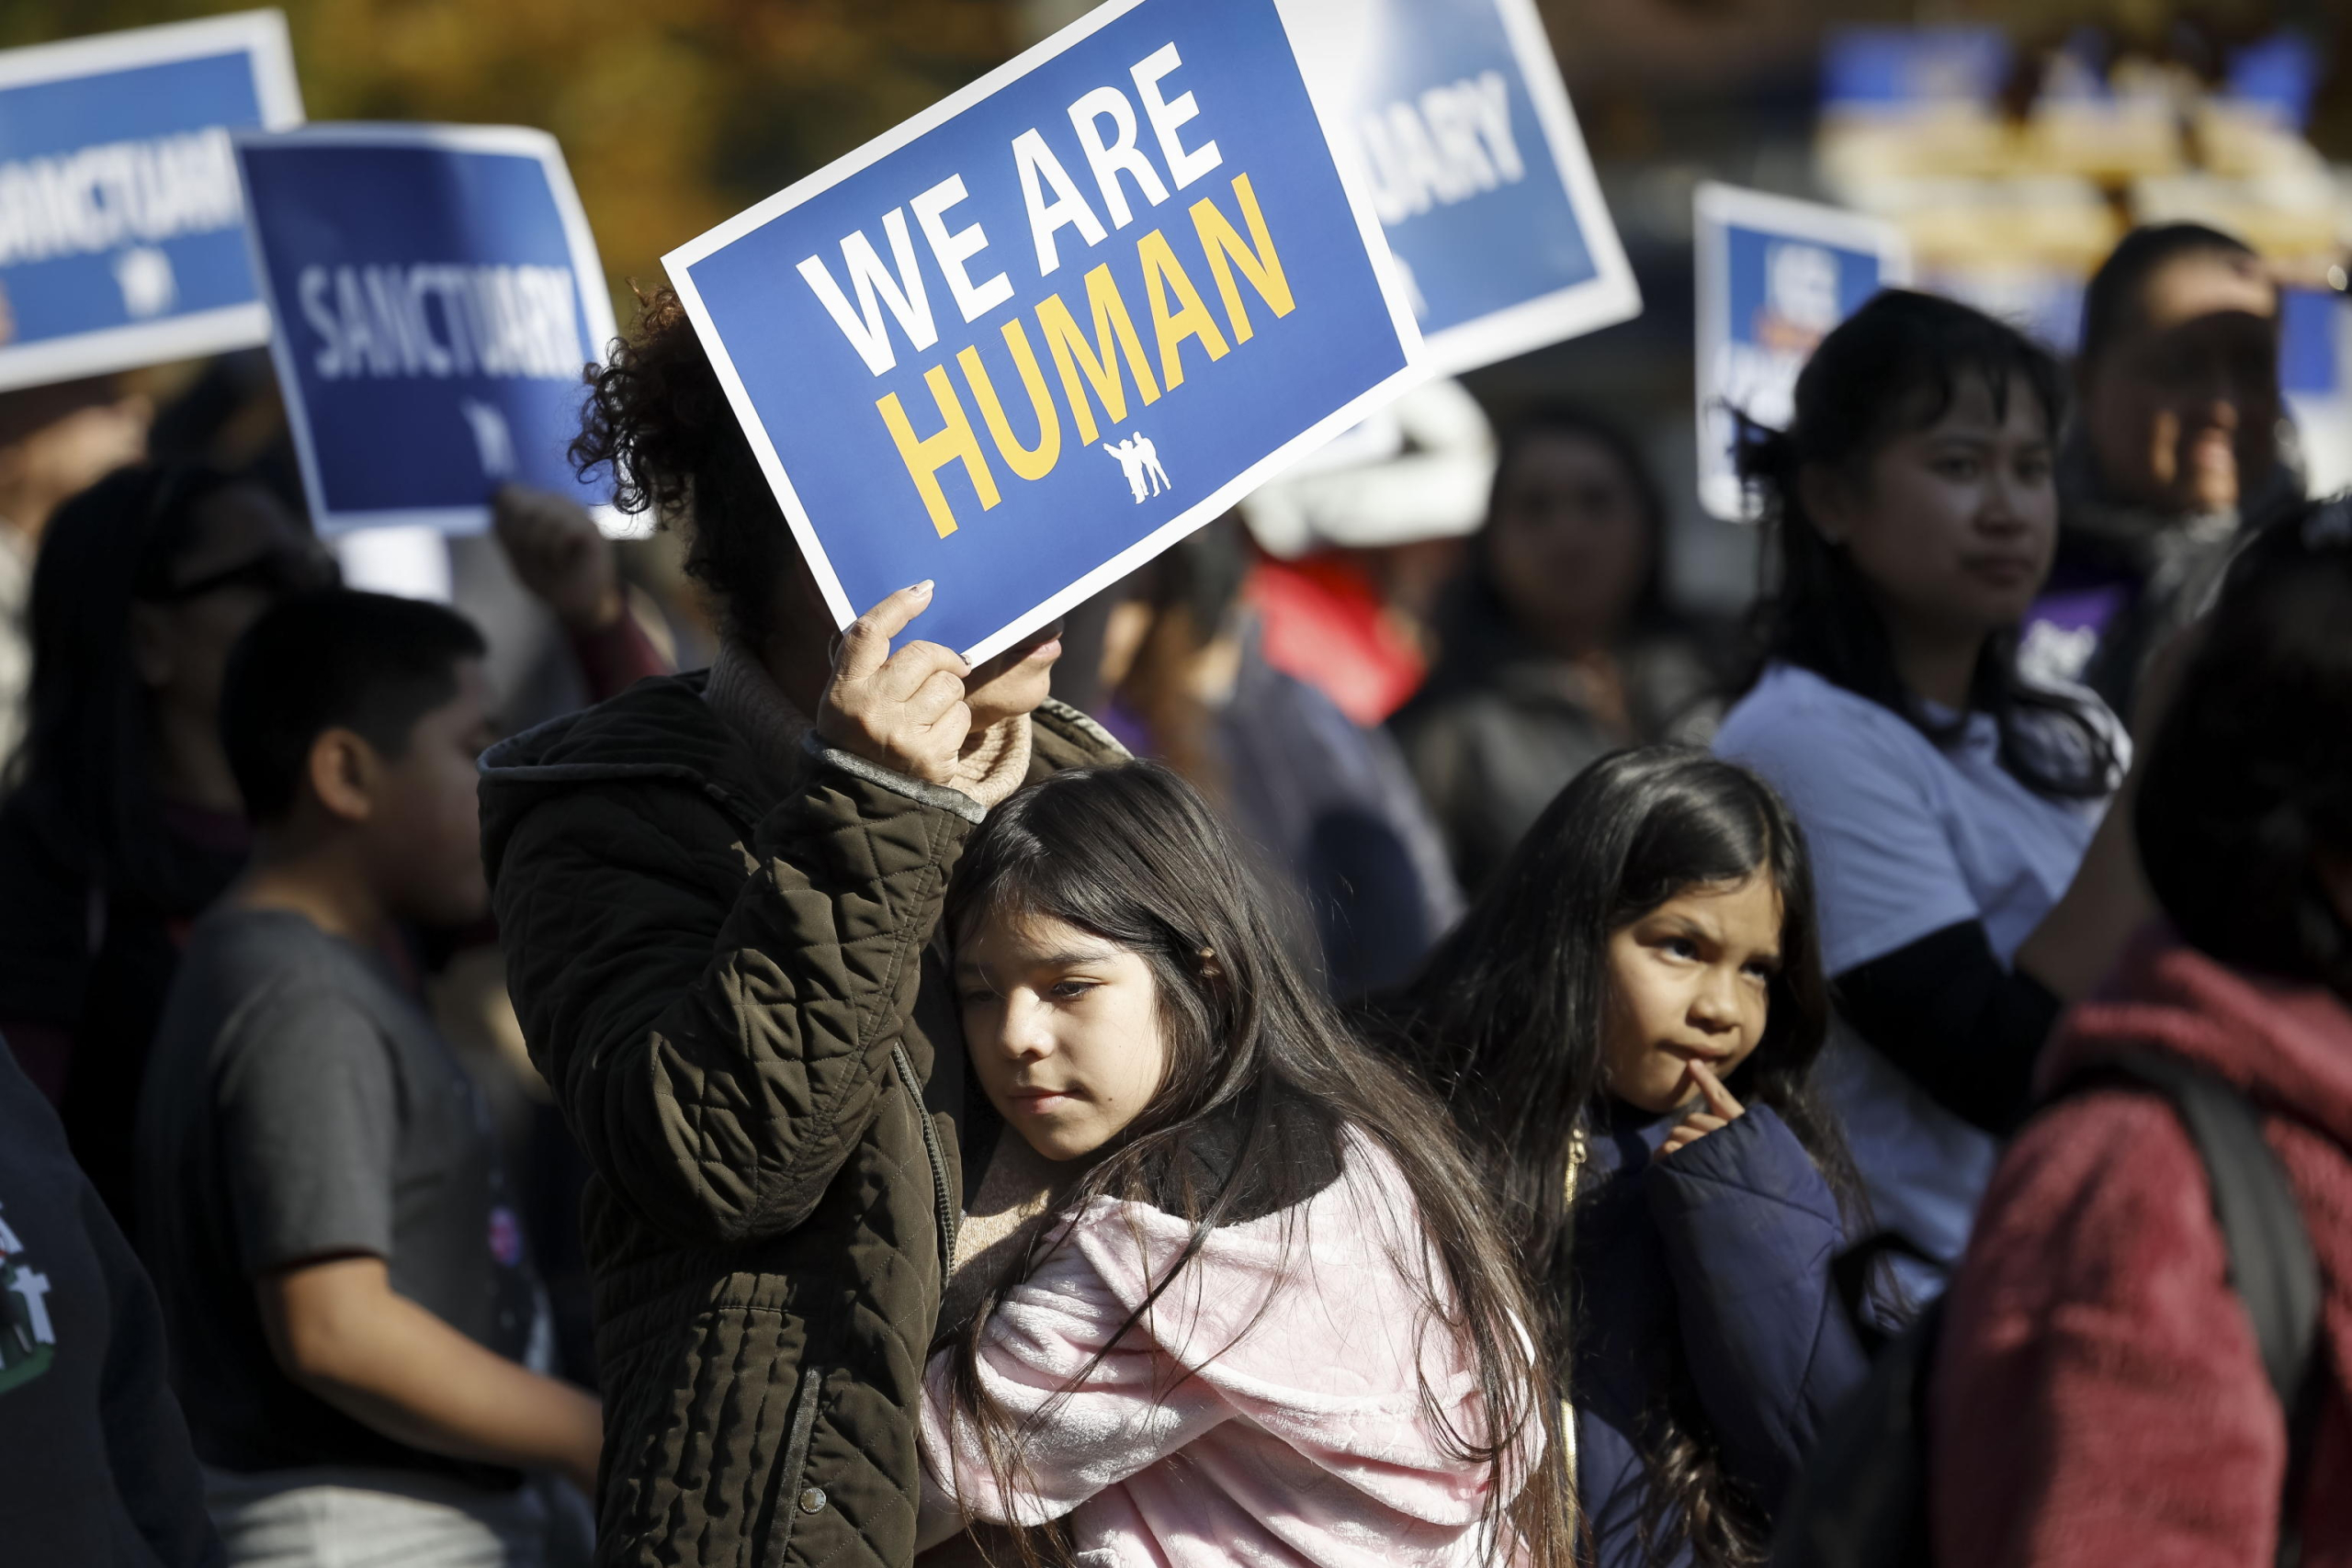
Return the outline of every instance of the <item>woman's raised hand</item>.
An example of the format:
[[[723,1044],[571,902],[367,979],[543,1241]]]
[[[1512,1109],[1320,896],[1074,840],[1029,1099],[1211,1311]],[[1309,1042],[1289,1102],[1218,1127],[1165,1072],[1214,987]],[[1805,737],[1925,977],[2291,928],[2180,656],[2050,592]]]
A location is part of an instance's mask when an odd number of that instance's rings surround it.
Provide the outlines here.
[[[935,784],[951,784],[972,721],[964,686],[971,668],[953,650],[930,641],[912,640],[892,652],[890,643],[932,601],[933,584],[926,581],[895,592],[860,616],[842,634],[835,650],[832,671],[814,727],[826,742],[901,773]]]
[[[1695,1108],[1687,1112],[1652,1156],[1660,1160],[1713,1132],[1721,1130],[1745,1114],[1744,1107],[1727,1089],[1717,1076],[1704,1062],[1692,1060],[1688,1066],[1688,1076],[1702,1098],[1704,1109]]]

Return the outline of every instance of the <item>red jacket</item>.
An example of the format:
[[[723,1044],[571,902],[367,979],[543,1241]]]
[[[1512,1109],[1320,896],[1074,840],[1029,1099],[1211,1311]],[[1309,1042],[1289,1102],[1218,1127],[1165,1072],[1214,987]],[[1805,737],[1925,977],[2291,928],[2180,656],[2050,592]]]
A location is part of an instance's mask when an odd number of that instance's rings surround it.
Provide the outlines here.
[[[2130,1564],[2133,1568],[2265,1568],[2273,1562],[2286,1449],[2284,1417],[2260,1362],[2251,1325],[2226,1279],[2225,1254],[2197,1149],[2167,1103],[2141,1091],[2102,1089],[2068,1100],[2036,1118],[2004,1156],[1951,1298],[1931,1405],[1932,1518],[1939,1562],[1978,1568],[2019,1564]],[[2111,995],[2077,1009],[2040,1065],[2045,1086],[2127,1049],[2157,1048],[2212,1067],[2245,1090],[2267,1112],[2266,1132],[2298,1192],[2325,1284],[2322,1335],[2329,1386],[2304,1501],[2304,1563],[2352,1565],[2352,1011],[2332,992],[2251,978],[2181,946],[2147,943],[2129,959]]]

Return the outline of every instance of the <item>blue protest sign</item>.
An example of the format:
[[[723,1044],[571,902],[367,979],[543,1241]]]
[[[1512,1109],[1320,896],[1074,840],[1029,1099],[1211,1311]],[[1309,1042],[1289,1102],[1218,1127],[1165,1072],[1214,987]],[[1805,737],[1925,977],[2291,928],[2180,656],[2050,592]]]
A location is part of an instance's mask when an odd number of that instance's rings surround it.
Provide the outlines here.
[[[1281,0],[1312,84],[1329,115],[1346,127],[1426,342],[1428,364],[1438,374],[1455,374],[1630,318],[1641,310],[1638,290],[1600,191],[1534,0]]]
[[[1109,5],[883,137],[664,258],[831,609],[842,623],[900,587],[929,578],[938,586],[918,634],[983,659],[1214,517],[1288,457],[1345,426],[1416,377],[1411,314],[1381,265],[1378,220],[1342,177],[1272,0],[1128,0]]]
[[[1792,417],[1795,379],[1820,339],[1881,288],[1908,280],[1908,253],[1900,230],[1849,211],[1719,185],[1701,184],[1696,192],[1696,368],[1699,489],[1708,512],[1731,522],[1748,518],[1733,460],[1736,412],[1771,428],[1785,428]]]
[[[511,128],[341,125],[236,139],[256,265],[275,323],[272,346],[315,525],[324,534],[359,527],[426,525],[457,534],[486,528],[491,491],[507,479],[599,502],[572,474],[564,450],[580,427],[584,368],[615,336],[611,308],[592,237],[556,141],[541,131]]]
[[[269,328],[249,265],[231,132],[297,125],[303,117],[282,15],[265,10],[0,51],[0,390],[261,344]]]
[[[2352,313],[2345,294],[2332,288],[2288,287],[2280,289],[2279,386],[2299,436],[2307,492],[2325,496],[2352,486]]]

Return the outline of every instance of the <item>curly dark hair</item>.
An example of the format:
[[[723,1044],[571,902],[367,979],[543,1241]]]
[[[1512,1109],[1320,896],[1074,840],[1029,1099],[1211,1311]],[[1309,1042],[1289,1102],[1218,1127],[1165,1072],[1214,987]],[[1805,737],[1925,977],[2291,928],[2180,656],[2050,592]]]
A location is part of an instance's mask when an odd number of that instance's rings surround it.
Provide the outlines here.
[[[774,626],[775,590],[801,559],[797,546],[680,298],[666,287],[650,295],[639,288],[639,314],[628,333],[617,342],[606,366],[590,368],[582,428],[568,453],[583,479],[600,468],[610,469],[615,504],[628,513],[652,508],[664,525],[687,520],[686,571],[715,595],[727,634],[755,646],[764,641]]]
[[[2297,982],[2324,984],[2352,999],[2352,924],[2331,897],[2320,873],[2327,860],[2352,857],[2352,495],[2286,517],[2250,542],[2236,562],[2148,752],[2134,823],[2143,865],[2159,902],[2188,942],[2226,964]]]

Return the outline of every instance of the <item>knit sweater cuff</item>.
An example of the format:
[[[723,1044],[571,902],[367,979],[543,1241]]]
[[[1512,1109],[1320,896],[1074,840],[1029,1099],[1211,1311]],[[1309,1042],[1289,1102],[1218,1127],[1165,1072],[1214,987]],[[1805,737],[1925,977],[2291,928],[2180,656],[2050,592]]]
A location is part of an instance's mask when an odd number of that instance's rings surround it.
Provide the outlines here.
[[[987,807],[961,789],[933,783],[904,774],[845,750],[826,745],[812,728],[801,742],[806,752],[814,760],[923,805],[949,812],[976,826],[984,818]]]
[[[819,761],[916,801],[948,811],[976,825],[1024,782],[1031,755],[1030,719],[1021,715],[995,725],[978,748],[961,759],[952,784],[937,784],[905,774],[841,748],[827,745],[812,728],[800,742],[806,753]]]

